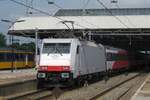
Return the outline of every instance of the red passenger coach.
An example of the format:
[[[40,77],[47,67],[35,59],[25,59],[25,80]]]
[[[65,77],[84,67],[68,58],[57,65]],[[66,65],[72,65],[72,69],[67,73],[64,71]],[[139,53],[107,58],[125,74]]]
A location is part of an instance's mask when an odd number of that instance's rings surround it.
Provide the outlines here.
[[[115,70],[124,69],[128,69],[129,65],[128,52],[125,50],[119,48],[107,47],[106,48],[107,62],[107,69],[110,70]]]

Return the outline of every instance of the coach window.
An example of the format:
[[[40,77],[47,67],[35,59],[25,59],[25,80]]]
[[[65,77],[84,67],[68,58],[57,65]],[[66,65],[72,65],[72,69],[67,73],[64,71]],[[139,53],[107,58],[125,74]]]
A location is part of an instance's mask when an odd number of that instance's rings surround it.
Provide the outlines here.
[[[22,54],[18,53],[18,61],[22,60],[21,59],[21,55]]]
[[[15,53],[14,53],[13,58],[14,62],[17,58],[17,54]]]
[[[32,54],[28,54],[28,57],[29,61],[33,61],[34,60],[34,56]]]
[[[107,53],[107,60],[110,61],[112,60],[112,54],[111,53]]]
[[[28,54],[28,59],[29,61],[33,61],[33,59],[34,59],[32,54]]]
[[[115,60],[119,60],[119,55],[114,53],[113,56],[114,61]]]
[[[32,55],[31,54],[27,54],[28,56],[28,60],[31,61],[32,61]]]
[[[9,61],[11,61],[14,55],[15,54],[7,53],[6,55],[6,59]]]
[[[21,59],[19,60],[24,61],[25,57],[24,54],[22,54],[20,55]]]
[[[0,61],[4,61],[4,53],[0,53]]]
[[[4,58],[3,61],[8,61],[7,57],[7,53],[2,53],[4,54]]]
[[[17,60],[18,62],[19,58],[19,54],[17,53],[15,53],[15,60]]]

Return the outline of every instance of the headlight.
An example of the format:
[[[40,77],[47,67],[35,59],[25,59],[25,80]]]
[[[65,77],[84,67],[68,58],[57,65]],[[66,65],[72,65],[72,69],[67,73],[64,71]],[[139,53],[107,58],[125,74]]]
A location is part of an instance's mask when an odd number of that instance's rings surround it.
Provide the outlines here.
[[[69,78],[69,73],[61,73],[61,77],[64,78]]]
[[[38,73],[38,78],[45,78],[46,76],[46,74],[44,73]]]

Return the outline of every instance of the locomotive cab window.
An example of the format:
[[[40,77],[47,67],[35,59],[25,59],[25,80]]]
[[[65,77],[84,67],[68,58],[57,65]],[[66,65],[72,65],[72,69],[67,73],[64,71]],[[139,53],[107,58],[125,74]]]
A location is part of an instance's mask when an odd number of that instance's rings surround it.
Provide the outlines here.
[[[43,53],[53,54],[57,54],[61,53],[62,55],[62,53],[66,54],[70,53],[70,43],[45,43],[43,47]]]

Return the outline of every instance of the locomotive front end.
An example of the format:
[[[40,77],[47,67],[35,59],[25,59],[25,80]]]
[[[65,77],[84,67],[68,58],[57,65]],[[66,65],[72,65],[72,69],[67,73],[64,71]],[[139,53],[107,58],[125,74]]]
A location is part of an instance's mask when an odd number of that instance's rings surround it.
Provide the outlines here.
[[[53,86],[57,85],[55,84],[63,86],[70,84],[70,82],[73,78],[71,63],[71,40],[67,40],[55,39],[47,39],[43,40],[40,56],[39,68],[38,71],[37,75],[38,87],[49,86]]]

